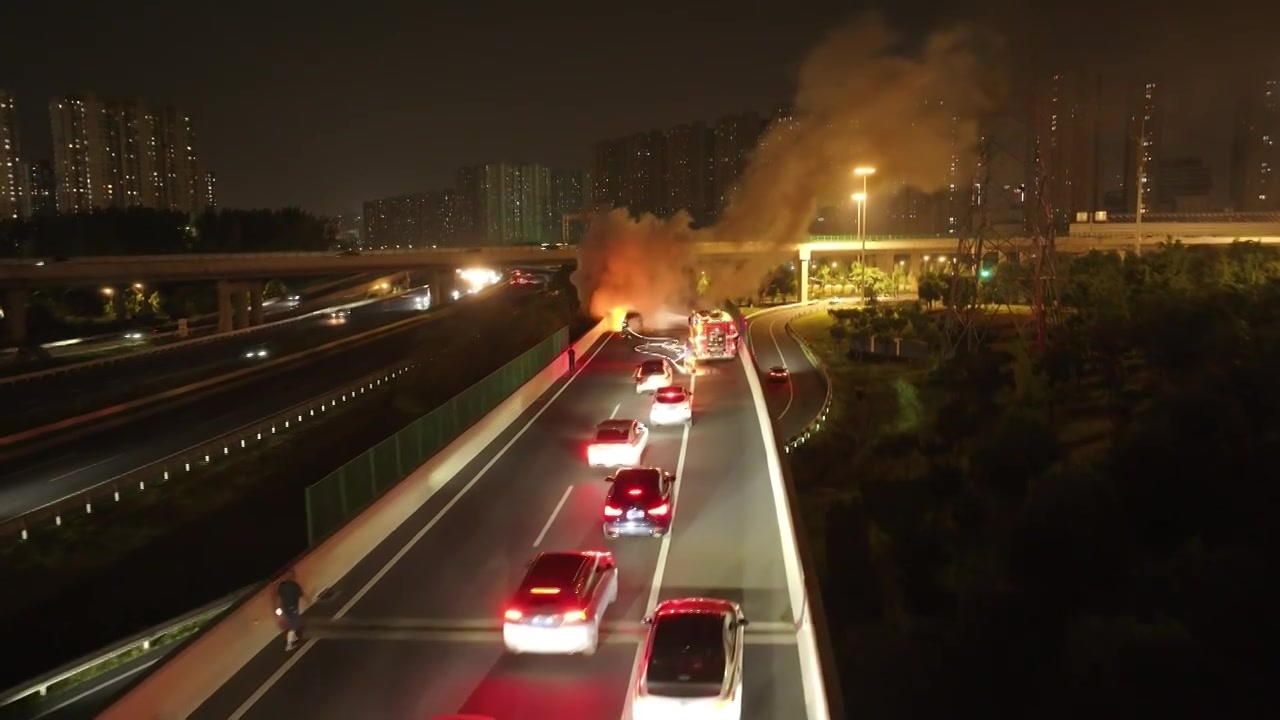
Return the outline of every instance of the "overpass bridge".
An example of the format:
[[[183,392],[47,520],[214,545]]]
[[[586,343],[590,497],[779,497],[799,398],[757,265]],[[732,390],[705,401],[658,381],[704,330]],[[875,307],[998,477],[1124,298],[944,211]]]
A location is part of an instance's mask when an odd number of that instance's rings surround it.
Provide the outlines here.
[[[250,308],[261,307],[262,283],[270,278],[427,270],[433,273],[437,288],[445,284],[455,268],[470,265],[504,266],[555,265],[576,261],[577,249],[569,245],[377,250],[351,254],[327,252],[286,252],[83,257],[65,260],[17,259],[0,260],[0,277],[9,343],[20,344],[25,337],[25,311],[29,291],[33,288],[213,280],[219,287],[220,327],[231,330],[247,293]],[[694,253],[706,259],[776,256],[780,263],[790,258],[799,259],[799,289],[807,296],[809,264],[813,256],[864,256],[866,264],[886,270],[902,266],[910,276],[955,260],[959,240],[952,236],[916,237],[869,237],[861,241],[850,235],[811,235],[807,243],[731,242],[695,243]],[[1081,253],[1096,249],[1124,251],[1177,238],[1187,245],[1226,245],[1241,239],[1280,244],[1280,221],[1256,222],[1209,221],[1198,222],[1091,223],[1071,225],[1068,233],[1056,239],[1059,253]],[[1031,247],[1028,238],[1012,238],[1011,245]]]

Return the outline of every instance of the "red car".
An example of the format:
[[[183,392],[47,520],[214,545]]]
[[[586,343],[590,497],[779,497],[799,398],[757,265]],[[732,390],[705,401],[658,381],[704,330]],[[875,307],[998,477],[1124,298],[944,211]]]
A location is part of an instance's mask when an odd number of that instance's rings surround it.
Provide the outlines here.
[[[770,383],[776,383],[781,384],[789,381],[789,372],[787,368],[783,366],[772,366],[767,373],[767,378]]]

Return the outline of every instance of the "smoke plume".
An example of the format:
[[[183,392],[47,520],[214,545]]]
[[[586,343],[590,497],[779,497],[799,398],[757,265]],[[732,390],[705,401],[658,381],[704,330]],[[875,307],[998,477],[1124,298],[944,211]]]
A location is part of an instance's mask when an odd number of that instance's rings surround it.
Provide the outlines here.
[[[663,307],[682,312],[697,302],[694,283],[701,272],[691,244],[699,241],[761,242],[784,249],[806,237],[819,207],[848,206],[855,185],[852,168],[863,164],[877,168],[872,193],[886,199],[904,186],[934,193],[959,180],[950,168],[971,166],[978,141],[978,119],[994,107],[1001,88],[987,71],[988,40],[962,27],[930,36],[915,53],[901,53],[901,42],[878,16],[871,16],[834,30],[812,51],[801,66],[792,117],[774,123],[760,139],[717,226],[692,230],[685,212],[665,221],[646,214],[635,220],[623,209],[596,217],[579,249],[579,268],[572,278],[585,305],[598,317],[625,307],[649,315]],[[713,286],[703,296],[718,298],[755,294],[767,264],[760,257],[710,271]]]

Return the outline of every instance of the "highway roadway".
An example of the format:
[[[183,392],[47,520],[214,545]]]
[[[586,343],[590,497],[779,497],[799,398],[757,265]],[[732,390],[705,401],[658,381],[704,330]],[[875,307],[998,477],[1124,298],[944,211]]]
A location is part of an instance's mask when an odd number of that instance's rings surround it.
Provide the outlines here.
[[[314,637],[290,655],[273,642],[191,716],[193,720],[374,717],[386,720],[420,720],[450,713],[473,713],[503,720],[623,718],[641,636],[638,621],[660,600],[685,596],[723,597],[741,602],[752,623],[745,655],[744,719],[803,718],[805,712],[777,519],[761,433],[743,365],[738,361],[707,364],[693,380],[695,419],[693,428],[654,428],[645,462],[678,472],[673,532],[667,539],[604,539],[600,527],[607,472],[585,466],[585,447],[596,423],[607,418],[647,417],[648,397],[635,395],[631,372],[642,356],[634,350],[638,341],[613,334],[582,354],[577,375],[561,381],[307,613]],[[500,641],[500,617],[529,560],[540,550],[605,549],[614,551],[620,567],[619,600],[607,610],[602,645],[594,657],[505,656]]]
[[[97,409],[234,371],[264,360],[244,357],[247,352],[265,348],[268,360],[303,351],[346,337],[350,337],[420,313],[426,308],[426,289],[419,289],[409,293],[351,309],[345,319],[337,322],[322,314],[269,326],[257,332],[166,351],[124,358],[119,362],[56,374],[33,380],[0,385],[0,404],[6,411],[0,421],[0,434],[10,434]]]
[[[786,330],[787,321],[799,315],[814,312],[815,308],[770,310],[748,319],[748,330],[760,369],[766,372],[770,367],[780,365],[788,369],[791,380],[785,384],[772,384],[765,382],[763,386],[771,414],[776,419],[781,442],[798,435],[820,412],[826,396],[826,388],[819,370],[812,365],[800,346]],[[822,312],[827,311],[824,306],[815,310]]]
[[[0,463],[0,519],[7,519],[145,465],[278,412],[375,371],[407,359],[407,353],[418,346],[405,346],[403,332],[394,332],[329,357],[322,362],[269,373],[187,405],[181,405],[74,441]],[[377,317],[397,318],[417,311],[413,297],[400,297],[358,309],[378,323]],[[205,346],[205,351],[231,357],[239,367],[239,342]],[[322,339],[329,339],[330,328],[318,320],[316,325],[304,320],[297,323]],[[467,302],[485,302],[478,298]]]

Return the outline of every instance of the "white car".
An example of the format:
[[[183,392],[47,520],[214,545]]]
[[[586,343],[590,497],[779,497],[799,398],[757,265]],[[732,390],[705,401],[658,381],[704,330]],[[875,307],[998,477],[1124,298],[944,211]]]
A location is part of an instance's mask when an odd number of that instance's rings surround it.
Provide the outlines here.
[[[742,669],[745,628],[748,622],[738,604],[727,600],[703,598],[665,600],[645,621],[649,626],[636,684],[632,691],[632,720],[678,720],[693,719],[740,720],[742,707]]]
[[[598,646],[601,622],[607,607],[616,600],[618,591],[618,569],[612,553],[592,551],[542,552],[530,563],[529,570],[504,614],[503,641],[507,651],[513,653],[561,654],[594,654]]]
[[[628,419],[616,419],[602,422],[597,426],[595,436],[588,448],[588,462],[591,467],[634,467],[639,466],[646,449],[649,435],[648,427],[637,421]]]
[[[660,388],[671,385],[673,378],[673,373],[669,362],[664,359],[645,360],[637,366],[634,373],[636,393],[653,392]]]
[[[692,424],[692,414],[691,403],[692,393],[680,386],[667,386],[659,389],[654,395],[650,411],[650,424],[657,426],[683,424]]]

